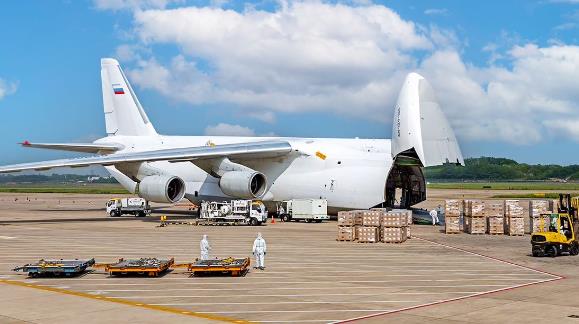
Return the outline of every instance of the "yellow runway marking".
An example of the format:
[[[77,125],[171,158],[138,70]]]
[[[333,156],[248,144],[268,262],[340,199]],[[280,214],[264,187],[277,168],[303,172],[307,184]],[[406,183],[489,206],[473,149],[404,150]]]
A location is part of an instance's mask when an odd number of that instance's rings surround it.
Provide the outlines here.
[[[37,289],[47,291],[65,294],[80,297],[88,298],[96,300],[112,302],[131,306],[177,314],[199,318],[223,322],[244,324],[247,323],[254,323],[249,321],[236,319],[217,315],[193,312],[171,307],[139,303],[120,298],[103,296],[98,296],[86,293],[68,290],[64,289],[33,284],[12,280],[0,279],[0,283],[17,286]]]

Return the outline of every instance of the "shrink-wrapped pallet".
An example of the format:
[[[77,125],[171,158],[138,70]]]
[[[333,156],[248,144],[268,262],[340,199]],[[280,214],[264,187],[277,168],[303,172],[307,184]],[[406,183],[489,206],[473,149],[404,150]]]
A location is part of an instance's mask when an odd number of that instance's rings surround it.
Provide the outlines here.
[[[465,213],[464,211],[465,216],[470,217],[484,217],[485,215],[485,204],[483,201],[479,200],[466,200],[464,201]]]
[[[464,228],[466,233],[473,234],[485,234],[486,232],[486,217],[476,216],[474,217],[464,217]]]
[[[461,201],[457,200],[446,200],[445,203],[445,217],[455,217],[453,216],[459,217],[461,213]]]
[[[507,217],[505,220],[505,230],[506,234],[511,236],[520,235],[524,235],[524,218],[522,217]]]
[[[445,218],[445,233],[448,234],[455,234],[460,233],[460,217],[458,216],[450,216],[446,215]]]
[[[484,211],[484,215],[487,217],[504,217],[505,211],[504,201],[487,201],[485,204]]]
[[[352,226],[338,226],[338,231],[337,240],[340,241],[355,241],[356,239],[356,227]]]
[[[382,242],[387,243],[401,243],[406,241],[407,237],[407,227],[385,227],[381,229],[382,233]]]
[[[546,228],[541,226],[542,219],[545,219],[540,215],[545,214],[551,214],[553,210],[553,200],[530,200],[528,204],[528,219],[529,221],[527,231],[530,233],[538,231],[546,231],[548,227]]]
[[[504,217],[500,216],[502,217],[488,217],[487,220],[488,233],[491,234],[504,234]]]
[[[368,227],[363,226],[359,226],[357,227],[356,228],[356,234],[357,240],[358,242],[369,243],[375,243],[380,241],[380,235],[379,228],[374,226]]]
[[[529,203],[529,216],[532,217],[537,217],[543,214],[551,213],[553,210],[553,201],[551,200],[530,200]]]
[[[524,211],[523,207],[516,205],[506,205],[505,208],[505,215],[507,218],[510,217],[516,218],[525,216],[523,215]]]
[[[550,214],[544,214],[539,216],[531,217],[530,220],[530,231],[531,233],[536,232],[546,232],[549,230],[550,222]]]

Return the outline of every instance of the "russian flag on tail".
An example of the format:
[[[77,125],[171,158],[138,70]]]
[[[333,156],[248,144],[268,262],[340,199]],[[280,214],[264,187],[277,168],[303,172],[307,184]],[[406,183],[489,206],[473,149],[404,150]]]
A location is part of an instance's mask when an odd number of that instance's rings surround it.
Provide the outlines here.
[[[122,87],[118,84],[113,84],[113,89],[115,94],[123,94],[125,93],[123,87]]]

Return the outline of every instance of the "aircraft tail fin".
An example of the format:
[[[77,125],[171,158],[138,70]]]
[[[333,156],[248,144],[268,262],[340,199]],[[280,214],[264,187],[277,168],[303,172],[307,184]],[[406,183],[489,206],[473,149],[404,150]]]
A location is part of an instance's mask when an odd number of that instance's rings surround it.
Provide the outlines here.
[[[419,159],[421,165],[425,167],[450,163],[464,165],[463,157],[454,133],[442,111],[437,101],[433,90],[429,83],[423,77],[416,73],[410,73],[406,78],[399,95],[394,114],[393,122],[391,152],[393,158],[402,158]]]
[[[149,136],[157,134],[154,128],[137,98],[132,88],[120,66],[117,60],[110,58],[103,58],[101,61],[101,75],[106,131],[109,136],[121,135],[132,136]]]

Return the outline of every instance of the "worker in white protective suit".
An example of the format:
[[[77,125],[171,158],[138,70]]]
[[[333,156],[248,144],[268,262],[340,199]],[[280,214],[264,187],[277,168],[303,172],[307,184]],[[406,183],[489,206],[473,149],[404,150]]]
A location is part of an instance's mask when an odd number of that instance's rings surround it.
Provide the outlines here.
[[[432,224],[433,226],[437,224],[439,222],[438,215],[438,211],[437,213],[436,209],[432,209],[429,213],[432,219]]]
[[[200,242],[200,248],[201,260],[208,260],[209,258],[209,252],[211,249],[211,247],[208,241],[207,236],[208,235],[203,235],[203,237],[201,241]]]
[[[265,268],[264,263],[264,259],[267,251],[266,244],[265,240],[262,237],[261,233],[258,233],[253,245],[253,254],[255,257],[255,264],[254,268],[262,270],[266,269]]]

